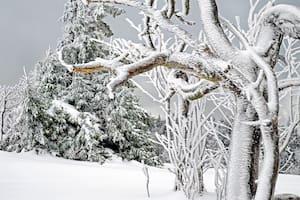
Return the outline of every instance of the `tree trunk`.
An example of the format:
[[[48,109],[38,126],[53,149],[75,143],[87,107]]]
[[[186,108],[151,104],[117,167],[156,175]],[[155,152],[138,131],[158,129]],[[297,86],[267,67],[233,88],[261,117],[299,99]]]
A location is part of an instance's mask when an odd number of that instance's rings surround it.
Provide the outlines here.
[[[3,105],[3,110],[1,114],[1,131],[0,129],[1,133],[0,142],[4,141],[3,140],[4,130],[4,119],[6,111],[7,104],[7,100],[5,96],[4,99],[5,97]]]
[[[251,168],[250,175],[250,189],[252,198],[254,198],[255,195],[257,190],[257,182],[259,174],[259,170],[260,154],[260,142],[261,134],[260,129],[256,127],[253,133],[253,141],[251,155],[251,165],[250,170]]]
[[[263,133],[262,133],[264,148],[264,158],[263,165],[258,181],[258,185],[255,200],[272,200],[274,193],[275,188],[279,169],[279,148],[278,121],[278,117],[279,116],[275,115],[270,123],[262,127]]]
[[[228,166],[227,182],[226,195],[226,199],[231,200],[250,200],[253,195],[252,191],[253,189],[253,178],[250,174],[250,170],[251,171],[258,166],[254,167],[254,163],[255,157],[253,149],[256,144],[254,140],[253,134],[255,129],[251,126],[244,122],[255,120],[255,112],[253,108],[243,96],[237,98],[237,105],[236,116],[234,122],[232,134],[231,139],[230,156]]]
[[[202,194],[204,191],[205,190],[204,185],[203,169],[202,167],[198,169],[198,180],[197,180],[199,183],[197,190],[198,194]]]

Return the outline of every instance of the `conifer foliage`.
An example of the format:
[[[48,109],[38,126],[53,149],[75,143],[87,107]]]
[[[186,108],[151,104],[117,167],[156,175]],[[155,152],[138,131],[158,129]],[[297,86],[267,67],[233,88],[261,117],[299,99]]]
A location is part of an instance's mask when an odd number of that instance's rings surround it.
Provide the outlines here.
[[[24,100],[22,104],[21,120],[19,121],[17,134],[14,134],[14,140],[10,138],[13,134],[7,137],[11,142],[2,145],[4,150],[17,151],[23,151],[34,150],[39,153],[46,152],[69,159],[93,161],[103,163],[113,152],[125,159],[143,161],[147,164],[156,165],[160,164],[155,145],[150,141],[151,117],[139,106],[138,99],[133,95],[134,87],[129,84],[119,88],[119,97],[112,101],[108,96],[106,86],[109,81],[110,73],[102,72],[91,74],[77,74],[69,72],[61,65],[56,52],[49,50],[44,61],[38,63],[33,74],[28,78],[24,92]],[[112,32],[108,25],[102,19],[109,15],[115,17],[121,14],[123,10],[101,5],[90,7],[86,6],[79,0],[69,0],[66,4],[63,19],[64,25],[64,35],[58,46],[59,49],[64,48],[64,60],[71,63],[82,63],[90,61],[98,57],[110,57],[109,49],[99,41],[112,36]]]

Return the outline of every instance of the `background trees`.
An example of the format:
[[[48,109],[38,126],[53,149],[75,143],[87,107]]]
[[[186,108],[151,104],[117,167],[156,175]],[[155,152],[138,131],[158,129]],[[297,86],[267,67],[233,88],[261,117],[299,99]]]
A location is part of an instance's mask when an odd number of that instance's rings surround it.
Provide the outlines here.
[[[23,79],[19,81],[19,83],[12,87],[13,86],[1,86],[0,89],[0,94],[1,92],[0,99],[1,105],[0,110],[1,108],[1,119],[0,117],[1,123],[1,134],[0,147],[1,149],[5,148],[11,144],[11,139],[16,139],[16,127],[20,117],[19,113],[23,111],[22,110],[21,104],[23,103],[24,95],[24,88],[25,80]],[[14,135],[13,138],[9,136]]]
[[[149,138],[152,125],[152,118],[140,107],[137,99],[133,94],[133,87],[128,85],[119,89],[120,94],[118,100],[112,101],[108,98],[105,86],[109,79],[109,75],[106,71],[88,75],[80,75],[68,72],[59,61],[56,51],[49,49],[45,59],[37,64],[33,73],[26,77],[23,83],[22,96],[19,105],[22,111],[14,116],[18,120],[14,130],[11,134],[7,134],[6,142],[2,148],[11,151],[25,151],[34,150],[39,153],[46,152],[70,159],[103,162],[114,153],[125,159],[143,161],[147,164],[154,165],[159,165],[160,161],[154,145]],[[111,57],[110,51],[97,41],[111,36],[112,32],[107,24],[103,21],[104,17],[109,15],[115,17],[121,14],[122,10],[110,6],[98,5],[88,8],[79,0],[69,0],[66,4],[63,20],[64,24],[64,34],[58,46],[65,49],[65,59],[78,63],[91,61],[99,56]]]

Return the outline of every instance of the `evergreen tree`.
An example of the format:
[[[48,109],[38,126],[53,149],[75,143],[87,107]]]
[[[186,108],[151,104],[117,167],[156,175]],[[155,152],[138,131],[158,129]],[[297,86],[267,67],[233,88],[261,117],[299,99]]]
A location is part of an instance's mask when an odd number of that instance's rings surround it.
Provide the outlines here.
[[[54,100],[50,109],[49,112],[52,117],[53,121],[53,128],[47,137],[47,138],[51,138],[51,142],[48,143],[52,145],[51,151],[57,155],[65,158],[77,160],[85,160],[103,163],[108,156],[109,158],[109,154],[103,146],[102,144],[103,140],[107,138],[104,132],[100,129],[99,121],[96,117],[89,113],[85,112],[79,112],[72,106],[59,100]]]
[[[156,165],[160,164],[160,159],[158,156],[158,150],[151,140],[151,131],[152,122],[151,118],[140,106],[137,98],[133,94],[132,89],[127,88],[123,88],[118,91],[118,95],[113,102],[109,104],[107,108],[108,117],[107,127],[108,135],[108,139],[105,145],[110,148],[114,150],[122,157],[129,160],[133,160],[144,161],[144,163],[151,165]]]
[[[98,4],[88,6],[84,4],[79,0],[69,0],[65,6],[65,11],[62,19],[65,25],[64,30],[64,35],[59,45],[59,49],[64,48],[64,60],[71,63],[80,63],[87,62],[93,60],[97,57],[105,57],[109,54],[107,48],[102,47],[104,46],[97,41],[102,40],[106,37],[111,37],[113,34],[109,26],[103,20],[103,18],[109,15],[115,17],[121,14],[123,11],[120,9]]]
[[[109,155],[111,150],[125,159],[143,161],[148,164],[157,165],[159,160],[153,144],[149,139],[150,133],[150,117],[144,110],[139,107],[138,102],[134,96],[132,86],[128,84],[123,87],[119,88],[119,97],[112,101],[108,96],[106,88],[110,75],[106,71],[93,74],[74,74],[67,71],[60,63],[55,52],[49,50],[44,61],[37,64],[33,75],[27,83],[25,99],[23,106],[22,118],[18,126],[20,130],[15,140],[12,150],[36,150],[36,152],[46,152],[69,159],[103,162]],[[64,35],[58,47],[63,50],[63,59],[70,63],[79,63],[91,61],[98,57],[110,57],[108,48],[97,41],[113,35],[111,29],[102,19],[109,14],[114,17],[122,13],[122,10],[100,5],[88,7],[79,0],[69,0],[66,4],[63,20],[65,24]]]
[[[100,126],[104,132],[108,137],[103,143],[104,147],[112,149],[124,158],[130,160],[134,159],[140,161],[144,159],[145,163],[156,165],[159,162],[154,150],[154,146],[147,137],[149,137],[149,116],[141,108],[137,106],[137,101],[134,97],[133,90],[128,88],[129,84],[119,89],[119,94],[122,96],[113,101],[109,99],[105,86],[106,86],[109,80],[110,74],[106,72],[99,72],[91,74],[78,74],[74,75],[73,82],[64,95],[64,101],[75,107],[78,111],[91,113],[99,119]],[[94,6],[87,9],[81,1],[70,0],[66,7],[66,11],[63,19],[66,24],[66,35],[62,44],[64,47],[64,59],[71,63],[78,63],[87,62],[93,60],[97,57],[106,57],[110,56],[107,48],[100,43],[95,41],[112,35],[111,28],[101,20],[107,15],[111,15],[114,17],[122,13],[122,10],[117,9],[101,5]]]
[[[32,87],[34,87],[41,98],[48,99],[48,100],[58,98],[62,91],[66,89],[71,85],[72,81],[72,74],[65,69],[61,64],[59,60],[56,52],[50,49],[46,52],[46,56],[44,60],[40,62],[39,61],[35,67],[35,68],[34,72],[32,76],[33,81],[31,83]]]
[[[16,126],[17,136],[13,136],[19,140],[12,146],[12,150],[17,148],[25,151],[34,150],[38,152],[43,151],[51,152],[54,150],[59,149],[51,142],[51,138],[55,137],[56,131],[55,133],[56,120],[50,115],[48,111],[52,104],[52,100],[56,98],[62,90],[66,89],[70,83],[71,77],[58,61],[56,53],[50,50],[49,50],[44,61],[40,62],[36,65],[35,70],[30,76],[26,77],[24,81],[25,85],[24,90],[24,99],[22,105],[22,110],[20,119]]]

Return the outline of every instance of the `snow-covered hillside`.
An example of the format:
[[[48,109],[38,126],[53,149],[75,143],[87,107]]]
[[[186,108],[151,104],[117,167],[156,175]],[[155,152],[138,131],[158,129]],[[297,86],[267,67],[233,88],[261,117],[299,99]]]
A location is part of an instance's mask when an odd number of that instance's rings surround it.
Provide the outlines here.
[[[47,155],[39,156],[29,153],[18,154],[4,152],[0,152],[0,199],[5,200],[107,200],[187,200],[181,192],[176,193],[172,191],[174,177],[167,169],[149,168],[150,178],[150,189],[151,199],[147,198],[146,187],[145,188],[146,180],[142,170],[142,165],[136,162],[124,162],[118,159],[114,159],[103,165],[95,163],[81,162],[55,158]],[[294,193],[300,195],[300,176],[291,176],[281,175],[279,178],[277,193]],[[208,193],[200,199],[210,200],[214,199],[213,190],[213,174],[210,170],[205,176]]]

